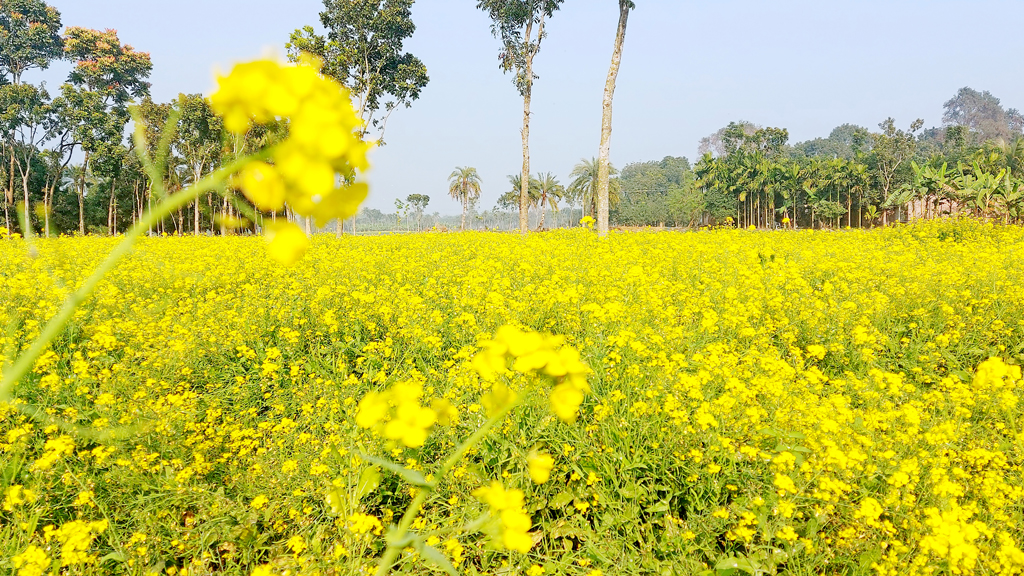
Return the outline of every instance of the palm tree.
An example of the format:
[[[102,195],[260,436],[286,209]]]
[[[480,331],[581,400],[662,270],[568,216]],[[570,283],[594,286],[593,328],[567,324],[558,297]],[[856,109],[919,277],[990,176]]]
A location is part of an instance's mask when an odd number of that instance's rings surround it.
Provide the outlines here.
[[[529,219],[529,208],[537,205],[540,197],[540,181],[531,175],[528,187],[528,194],[526,206],[527,214],[527,222]],[[521,190],[521,176],[519,174],[507,176],[512,188],[508,194],[514,195],[515,206],[519,206]]]
[[[470,202],[471,201],[479,198],[481,191],[481,179],[475,168],[471,167],[457,167],[449,177],[449,194],[454,199],[460,200],[462,208],[461,230],[465,230],[466,222],[466,216]]]
[[[560,184],[555,176],[551,172],[544,174],[538,174],[537,180],[538,184],[538,203],[540,210],[540,217],[538,225],[538,230],[544,229],[546,207],[550,206],[553,210],[557,210],[557,204],[558,200],[562,199],[565,193],[565,188]]]
[[[580,202],[584,209],[584,214],[594,216],[597,210],[597,199],[599,188],[599,161],[595,157],[590,160],[581,159],[570,174],[571,181],[566,191],[566,198],[571,203]],[[609,205],[613,206],[618,204],[620,196],[620,181],[616,176],[618,172],[613,166],[609,165],[609,173],[612,177],[609,181]]]

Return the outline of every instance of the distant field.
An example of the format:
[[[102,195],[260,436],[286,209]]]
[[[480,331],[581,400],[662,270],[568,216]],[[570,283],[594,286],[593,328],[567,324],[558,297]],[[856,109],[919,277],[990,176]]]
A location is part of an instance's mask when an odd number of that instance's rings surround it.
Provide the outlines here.
[[[372,574],[388,527],[410,502],[411,487],[385,470],[380,485],[362,496],[354,491],[365,465],[355,452],[376,454],[425,473],[485,420],[480,397],[487,386],[470,366],[479,341],[506,324],[563,335],[594,371],[578,421],[567,425],[549,414],[546,397],[518,376],[510,381],[530,396],[442,485],[413,529],[440,532],[428,541],[465,574],[820,574],[1009,574],[1024,571],[1024,412],[1019,365],[1024,361],[1024,228],[937,221],[875,231],[742,231],[613,233],[605,242],[580,229],[527,236],[478,233],[316,238],[307,258],[289,270],[268,263],[262,238],[148,238],[108,279],[16,393],[22,402],[45,407],[53,419],[119,435],[113,440],[31,420],[10,406],[0,408],[0,574],[34,564],[70,574],[252,574]],[[13,327],[3,342],[24,344],[116,239],[41,240],[34,260],[19,242],[0,241],[0,325]],[[405,449],[355,425],[356,406],[365,393],[400,382],[422,383],[425,399],[447,397],[459,411],[454,425],[434,428],[423,448]],[[524,491],[533,545],[529,553],[495,550],[488,537],[459,529],[487,511],[469,492],[494,480]],[[535,486],[526,471],[527,454],[536,448],[555,456],[551,481]],[[424,575],[435,570],[410,553],[397,570]],[[333,481],[342,502],[328,503]]]

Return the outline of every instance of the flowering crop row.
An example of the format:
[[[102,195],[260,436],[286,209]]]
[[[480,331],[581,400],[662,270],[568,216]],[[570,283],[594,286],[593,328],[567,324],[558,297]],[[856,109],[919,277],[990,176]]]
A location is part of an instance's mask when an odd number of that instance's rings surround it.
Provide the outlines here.
[[[1024,452],[1020,365],[1024,358],[1024,229],[969,222],[931,222],[879,231],[620,233],[601,241],[583,229],[523,237],[492,234],[425,235],[385,238],[313,238],[306,259],[286,270],[267,262],[263,240],[252,238],[149,238],[112,273],[16,389],[16,403],[0,409],[0,573],[71,573],[368,574],[387,545],[387,533],[419,490],[409,480],[437,486],[410,528],[429,543],[429,554],[406,550],[396,568],[406,573],[432,573],[439,554],[461,574],[673,574],[720,573],[1009,574],[1024,571],[1021,462]],[[0,242],[0,349],[24,346],[116,240],[81,238],[39,241],[32,257],[19,242]],[[430,475],[440,461],[511,397],[521,404],[441,480]],[[531,385],[530,371],[562,380],[543,391]],[[405,467],[367,466],[366,453]],[[517,372],[496,378],[506,364]]]

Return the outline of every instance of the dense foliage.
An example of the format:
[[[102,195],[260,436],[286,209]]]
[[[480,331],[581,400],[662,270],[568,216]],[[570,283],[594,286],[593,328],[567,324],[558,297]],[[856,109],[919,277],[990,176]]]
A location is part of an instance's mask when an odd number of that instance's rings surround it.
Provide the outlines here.
[[[790,145],[788,130],[762,127],[743,121],[733,123],[701,141],[702,156],[691,171],[685,158],[627,165],[621,175],[623,202],[613,214],[619,224],[695,226],[730,223],[743,227],[866,227],[917,218],[968,215],[1018,223],[1024,215],[1024,143],[1021,116],[1016,110],[1004,110],[995,96],[965,88],[945,104],[944,127],[923,130],[919,120],[907,130],[898,129],[891,118],[880,124],[877,133],[849,124],[836,127],[829,136]]]
[[[527,393],[526,402],[443,483],[414,526],[464,574],[690,574],[717,567],[719,573],[1010,574],[1022,571],[1021,364],[1024,359],[1022,228],[963,221],[836,233],[722,230],[682,234],[619,233],[602,242],[582,229],[519,237],[475,234],[339,239],[317,236],[306,259],[287,272],[267,262],[261,240],[250,238],[152,238],[113,273],[17,390],[19,401],[42,406],[54,421],[81,425],[98,436],[28,419],[8,406],[0,423],[0,570],[64,563],[80,573],[285,573],[353,573],[373,562],[384,546],[384,531],[413,493],[405,480],[386,470],[372,483],[356,451],[385,455],[413,470],[428,470],[481,422],[489,386],[472,366],[484,340],[506,323],[564,336],[594,371],[579,420],[568,425],[550,415],[546,396]],[[114,241],[100,238],[39,240],[35,256],[20,242],[0,242],[0,324],[13,326],[3,346],[24,343]],[[420,449],[390,443],[354,421],[365,394],[398,385],[422,385],[423,394],[449,400],[453,425],[435,429]],[[462,527],[487,509],[468,493],[495,480],[524,491],[531,543],[528,553],[500,551]],[[526,457],[534,449],[554,456],[549,482],[533,485]],[[406,554],[400,570],[427,574],[422,558]]]

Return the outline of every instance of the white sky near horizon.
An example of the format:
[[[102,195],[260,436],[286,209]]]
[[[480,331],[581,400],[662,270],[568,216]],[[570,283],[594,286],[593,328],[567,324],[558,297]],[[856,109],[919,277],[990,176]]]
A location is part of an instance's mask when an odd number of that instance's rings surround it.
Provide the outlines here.
[[[612,160],[616,166],[677,155],[696,160],[698,140],[736,119],[789,129],[792,143],[826,135],[836,126],[848,122],[873,128],[890,115],[904,128],[920,116],[928,127],[941,124],[942,104],[964,86],[991,91],[1006,107],[1024,109],[1024,3],[1019,0],[809,0],[688,2],[677,0],[639,0],[630,18],[615,102]],[[415,192],[432,197],[427,212],[457,213],[460,205],[447,198],[447,177],[456,166],[477,166],[483,180],[482,210],[490,207],[508,187],[507,175],[520,172],[522,102],[510,78],[498,69],[499,42],[491,35],[488,17],[475,8],[476,0],[417,0],[412,11],[417,30],[405,47],[426,63],[431,82],[410,109],[397,110],[389,123],[385,147],[374,152],[369,207],[393,212],[394,200]],[[153,98],[167,102],[179,93],[210,92],[213,87],[212,69],[282,48],[292,30],[308,24],[319,28],[320,0],[46,0],[61,11],[64,25],[117,29],[121,40],[153,55]],[[564,183],[576,161],[597,155],[602,97],[617,19],[616,0],[568,0],[549,22],[549,34],[537,59],[531,134],[531,171],[555,173]],[[45,72],[26,74],[27,82],[45,78],[52,92],[70,68],[62,63]]]

